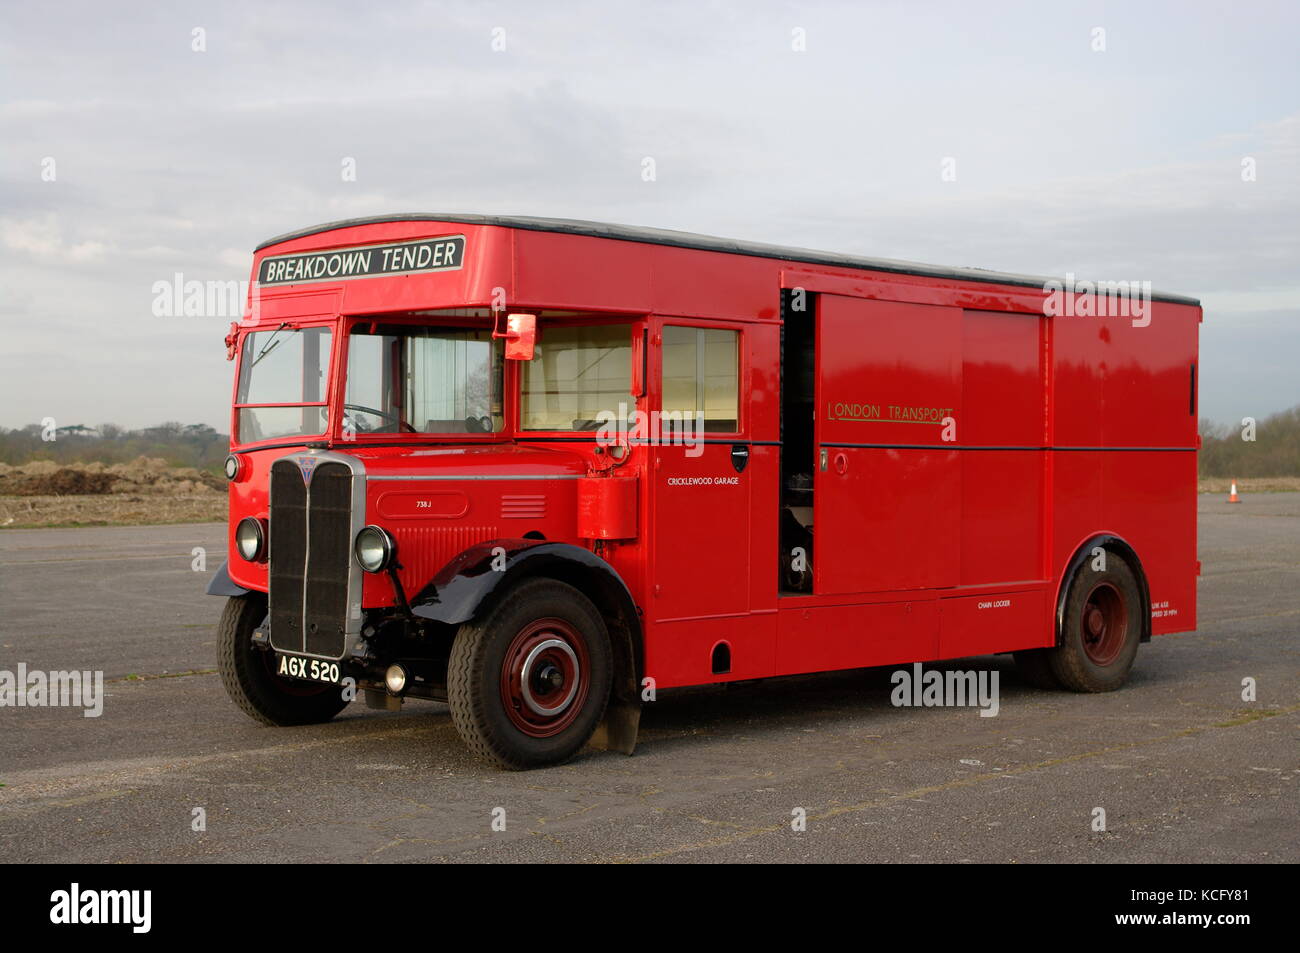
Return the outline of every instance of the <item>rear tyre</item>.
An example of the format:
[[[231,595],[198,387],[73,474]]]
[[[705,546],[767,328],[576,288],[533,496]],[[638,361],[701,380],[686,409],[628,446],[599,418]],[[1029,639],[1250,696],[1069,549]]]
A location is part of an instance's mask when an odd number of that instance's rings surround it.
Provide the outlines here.
[[[1082,566],[1072,582],[1066,598],[1060,645],[1047,653],[1050,671],[1063,687],[1080,692],[1101,692],[1116,690],[1127,681],[1137,652],[1143,624],[1141,591],[1134,571],[1123,558],[1107,550],[1104,571],[1096,571],[1091,559]]]
[[[463,740],[475,754],[512,770],[522,770],[560,763],[571,757],[588,741],[605,712],[612,681],[612,660],[607,628],[593,604],[575,588],[551,579],[530,579],[517,586],[482,619],[461,626],[454,641],[449,662],[447,690],[452,719]]]
[[[253,647],[252,633],[267,616],[267,599],[263,593],[251,592],[228,600],[218,628],[218,664],[224,686],[232,701],[247,714],[264,724],[279,726],[304,725],[328,721],[347,705],[340,687],[335,685],[317,685],[276,675],[273,670],[274,653]]]

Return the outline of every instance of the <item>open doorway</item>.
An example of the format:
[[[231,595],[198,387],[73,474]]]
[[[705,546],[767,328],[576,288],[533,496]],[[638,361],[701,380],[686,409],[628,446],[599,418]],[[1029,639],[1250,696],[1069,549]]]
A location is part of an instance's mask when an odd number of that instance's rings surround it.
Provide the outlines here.
[[[800,289],[781,289],[782,334],[781,339],[781,428],[778,592],[783,595],[809,594],[813,586],[813,505],[815,450],[815,295]]]

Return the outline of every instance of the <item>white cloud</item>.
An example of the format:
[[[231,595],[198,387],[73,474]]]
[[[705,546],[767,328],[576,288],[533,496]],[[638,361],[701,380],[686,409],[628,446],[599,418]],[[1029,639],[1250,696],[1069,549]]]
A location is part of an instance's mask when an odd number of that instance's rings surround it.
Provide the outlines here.
[[[405,209],[554,215],[652,225],[848,252],[1028,272],[1147,279],[1161,289],[1204,297],[1208,326],[1230,314],[1240,331],[1214,340],[1221,379],[1205,376],[1206,412],[1242,392],[1296,404],[1296,337],[1280,333],[1300,300],[1300,115],[1300,67],[1291,47],[1300,11],[1267,5],[1250,18],[1225,18],[1215,10],[1138,4],[1105,10],[1109,51],[1093,55],[1077,8],[1033,7],[1033,15],[970,4],[745,6],[668,3],[645,9],[591,2],[507,7],[465,3],[381,5],[360,18],[346,3],[265,6],[248,0],[204,8],[208,52],[189,50],[189,24],[164,6],[125,12],[89,2],[56,19],[35,8],[11,4],[0,15],[6,84],[0,99],[0,229],[6,386],[25,399],[0,401],[0,425],[31,420],[27,398],[72,419],[88,404],[133,426],[168,417],[226,426],[229,389],[220,322],[160,322],[149,317],[149,287],[177,272],[202,280],[247,280],[253,245],[279,232],[334,219]],[[940,157],[957,158],[957,182],[939,181]],[[58,180],[40,181],[41,157],[57,158]],[[1256,158],[1257,182],[1241,182],[1240,158]],[[807,29],[807,53],[790,50],[790,29]],[[508,50],[492,53],[490,30],[505,25]],[[655,157],[659,180],[642,182],[640,160]],[[356,158],[358,181],[341,181],[342,157]],[[106,382],[100,364],[121,369]]]
[[[53,262],[85,262],[100,259],[108,248],[102,243],[97,241],[66,241],[56,217],[52,215],[23,220],[0,218],[0,239],[6,248],[38,259],[43,259]]]

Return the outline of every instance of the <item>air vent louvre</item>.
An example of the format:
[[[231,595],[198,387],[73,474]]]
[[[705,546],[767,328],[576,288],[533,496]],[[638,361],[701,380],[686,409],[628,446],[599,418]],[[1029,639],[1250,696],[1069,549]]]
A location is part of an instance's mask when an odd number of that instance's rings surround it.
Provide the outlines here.
[[[542,495],[502,494],[500,511],[502,519],[540,519],[546,516],[546,496]]]

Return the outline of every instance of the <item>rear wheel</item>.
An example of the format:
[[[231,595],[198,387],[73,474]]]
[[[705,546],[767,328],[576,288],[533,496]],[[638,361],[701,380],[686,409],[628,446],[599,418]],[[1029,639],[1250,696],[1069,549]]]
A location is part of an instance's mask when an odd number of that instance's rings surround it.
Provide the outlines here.
[[[230,698],[247,714],[264,724],[282,726],[311,724],[330,720],[348,704],[339,686],[315,684],[279,676],[273,671],[274,653],[253,647],[252,634],[267,615],[267,598],[263,593],[251,592],[228,600],[218,629],[218,661],[223,683]]]
[[[505,767],[518,770],[559,763],[571,757],[588,741],[605,711],[612,680],[612,662],[606,625],[592,603],[575,588],[551,579],[531,579],[514,588],[484,619],[462,625],[453,643],[448,671],[448,701],[457,730],[472,751]]]
[[[1066,598],[1060,645],[1046,653],[1051,673],[1063,687],[1082,692],[1103,692],[1120,688],[1129,676],[1137,651],[1142,630],[1141,591],[1134,571],[1122,557],[1108,550],[1103,571],[1095,569],[1091,560],[1084,564],[1072,582]]]

